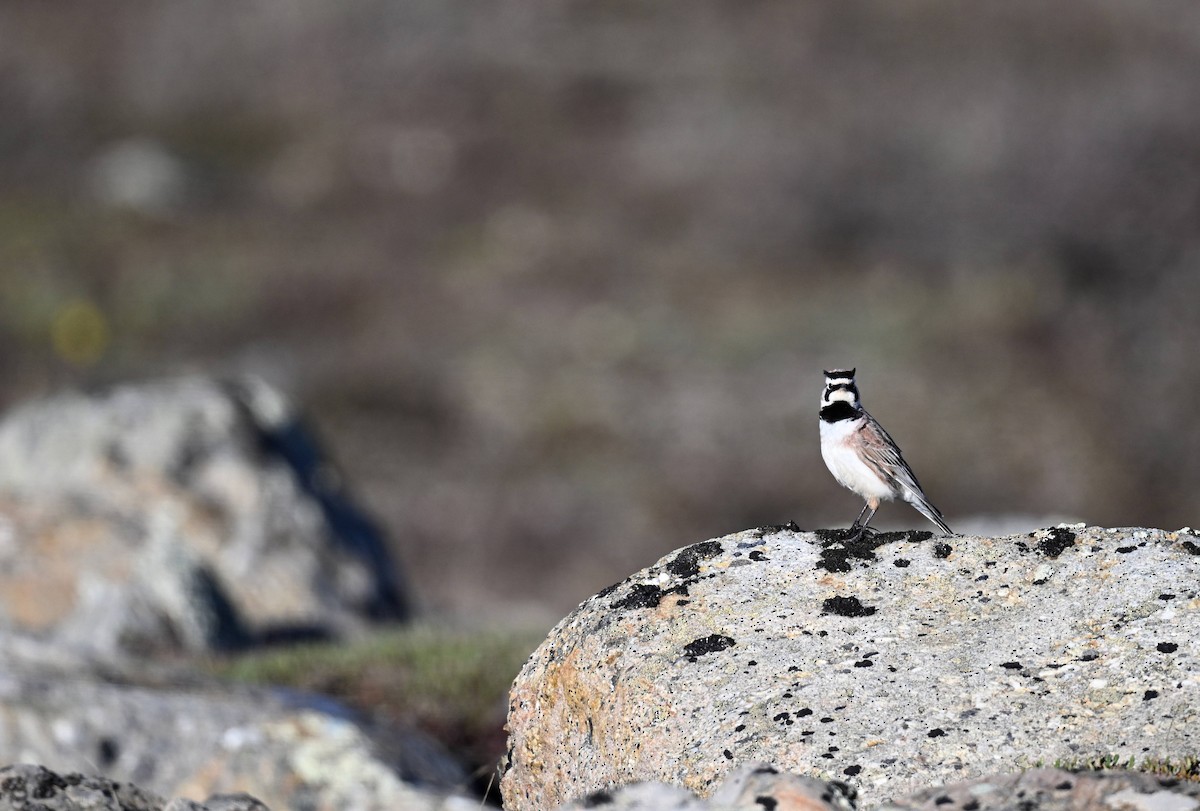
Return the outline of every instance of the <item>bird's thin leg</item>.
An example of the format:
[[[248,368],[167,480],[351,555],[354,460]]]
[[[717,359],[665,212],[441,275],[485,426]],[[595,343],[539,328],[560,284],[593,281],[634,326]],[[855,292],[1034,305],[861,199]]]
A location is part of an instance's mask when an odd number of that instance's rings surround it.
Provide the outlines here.
[[[869,503],[865,504],[863,509],[851,525],[850,530],[855,531],[859,530],[863,525],[860,523],[870,506]]]
[[[868,529],[868,524],[878,509],[879,503],[877,500],[873,503],[869,500],[859,517],[854,523],[850,529],[850,533],[847,540],[852,542],[860,540],[870,532],[874,532]],[[866,519],[860,525],[859,521],[866,515]]]

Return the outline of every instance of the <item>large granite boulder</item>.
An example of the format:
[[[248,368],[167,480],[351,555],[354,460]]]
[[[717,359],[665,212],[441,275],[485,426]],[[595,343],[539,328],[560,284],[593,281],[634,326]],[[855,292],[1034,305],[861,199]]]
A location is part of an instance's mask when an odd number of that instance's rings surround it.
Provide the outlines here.
[[[375,526],[348,496],[333,468],[284,397],[259,380],[220,383],[206,378],[183,378],[85,393],[66,394],[16,407],[0,421],[0,626],[36,632],[66,643],[114,655],[129,651],[219,649],[269,639],[335,635],[362,629],[371,621],[405,619],[410,606],[398,569]]]
[[[1200,542],[1188,532],[1077,526],[1006,537],[931,537],[928,532],[889,533],[846,544],[843,532],[769,528],[744,532],[685,548],[584,602],[556,627],[527,663],[512,687],[509,712],[510,756],[501,786],[509,811],[548,807],[632,781],[664,781],[707,796],[739,764],[763,761],[784,771],[846,782],[866,807],[932,785],[1034,766],[1108,756],[1177,758],[1200,751]]]
[[[416,730],[370,724],[324,697],[220,683],[159,666],[89,661],[62,647],[19,637],[1,636],[0,651],[0,763],[32,762],[58,773],[95,774],[163,796],[201,798],[245,792],[276,809],[391,811],[445,811],[474,808],[478,801],[465,798],[459,789],[468,781],[462,767],[436,743]]]

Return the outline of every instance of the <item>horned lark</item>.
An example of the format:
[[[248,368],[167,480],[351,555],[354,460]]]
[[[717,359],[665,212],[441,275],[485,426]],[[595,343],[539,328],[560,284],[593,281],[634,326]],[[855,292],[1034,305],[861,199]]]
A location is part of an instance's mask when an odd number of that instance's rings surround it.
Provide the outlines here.
[[[851,528],[860,538],[881,503],[899,498],[909,503],[946,534],[953,534],[940,512],[925,496],[915,475],[903,457],[900,448],[884,429],[861,405],[855,379],[856,369],[825,371],[825,386],[821,401],[820,418],[821,451],[826,465],[840,484],[865,499],[866,504]]]

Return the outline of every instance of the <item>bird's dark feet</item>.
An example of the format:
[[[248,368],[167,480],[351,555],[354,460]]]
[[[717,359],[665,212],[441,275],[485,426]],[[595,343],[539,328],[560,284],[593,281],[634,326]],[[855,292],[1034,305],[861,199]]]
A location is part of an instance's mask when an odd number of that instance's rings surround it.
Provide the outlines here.
[[[868,526],[863,526],[855,522],[846,531],[843,543],[857,542],[867,538],[873,537],[877,532]]]

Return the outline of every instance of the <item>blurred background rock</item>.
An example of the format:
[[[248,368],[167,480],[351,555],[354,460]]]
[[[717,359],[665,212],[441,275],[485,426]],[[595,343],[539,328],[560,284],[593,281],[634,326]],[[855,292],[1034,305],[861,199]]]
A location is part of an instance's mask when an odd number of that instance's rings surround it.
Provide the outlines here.
[[[427,612],[476,622],[548,624],[581,599],[681,545],[759,524],[845,525],[860,508],[820,464],[815,413],[823,365],[857,365],[867,406],[890,428],[947,518],[1055,514],[1103,524],[1173,527],[1198,521],[1200,338],[1200,7],[1190,3],[975,4],[817,0],[813,2],[517,2],[476,0],[160,4],[92,2],[0,5],[0,404],[63,388],[194,371],[261,374],[293,394],[325,437],[357,495],[387,530]],[[880,524],[925,526],[904,506],[884,509]]]

